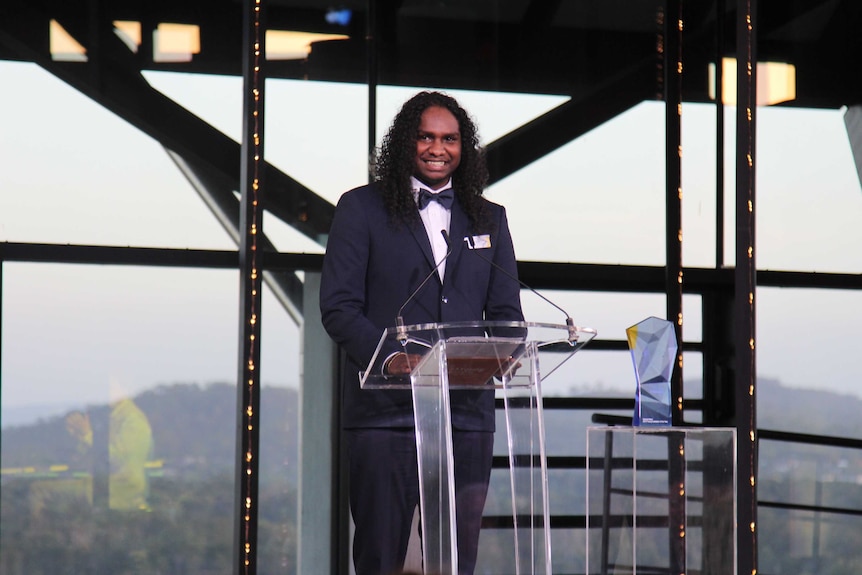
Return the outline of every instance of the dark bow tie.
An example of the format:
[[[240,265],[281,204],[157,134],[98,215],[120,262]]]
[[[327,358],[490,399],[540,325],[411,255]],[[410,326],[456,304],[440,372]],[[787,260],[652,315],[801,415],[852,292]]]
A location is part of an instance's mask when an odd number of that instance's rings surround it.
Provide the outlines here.
[[[429,203],[431,201],[436,201],[442,205],[445,209],[451,209],[455,196],[452,188],[448,188],[438,193],[433,193],[425,189],[420,189],[418,196],[418,206],[420,210],[425,208]]]

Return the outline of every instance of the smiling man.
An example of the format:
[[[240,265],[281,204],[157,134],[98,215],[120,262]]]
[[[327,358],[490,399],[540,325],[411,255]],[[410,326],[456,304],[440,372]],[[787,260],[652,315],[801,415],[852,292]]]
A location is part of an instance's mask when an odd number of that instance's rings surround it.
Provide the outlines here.
[[[342,387],[342,424],[346,432],[350,486],[349,501],[355,525],[353,552],[356,575],[390,575],[403,569],[413,515],[420,499],[411,394],[409,390],[360,389],[358,373],[368,365],[384,330],[401,314],[407,325],[459,321],[523,321],[515,255],[504,208],[483,198],[488,173],[475,124],[454,98],[438,92],[421,92],[406,102],[396,116],[376,157],[373,183],[345,193],[338,202],[323,264],[320,298],[324,328],[345,353]],[[471,575],[475,569],[482,515],[490,476],[494,427],[494,390],[458,390],[451,393],[459,575]],[[384,369],[393,374],[407,371],[404,353],[392,348]],[[461,238],[486,237],[485,258],[472,257]],[[419,289],[425,277],[437,275]]]
[[[415,177],[432,190],[439,190],[445,185],[450,183],[450,178],[460,164],[461,156],[461,140],[460,129],[457,118],[448,109],[438,106],[434,106],[425,109],[421,116],[418,130],[415,172]]]

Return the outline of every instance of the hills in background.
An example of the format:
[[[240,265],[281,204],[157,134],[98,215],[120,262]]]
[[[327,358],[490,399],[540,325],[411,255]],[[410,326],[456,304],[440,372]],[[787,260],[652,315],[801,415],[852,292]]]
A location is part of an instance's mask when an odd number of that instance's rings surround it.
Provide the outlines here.
[[[154,447],[151,459],[158,462],[163,472],[172,474],[233,473],[236,438],[236,409],[237,393],[234,385],[223,383],[205,385],[177,383],[146,391],[131,399],[148,420]],[[71,412],[40,419],[33,423],[4,426],[2,433],[2,469],[29,467],[47,468],[75,461],[81,449],[79,442],[68,432],[66,417]],[[261,461],[294,474],[297,454],[296,431],[298,394],[296,390],[276,387],[263,387],[261,399]],[[109,421],[110,405],[101,404],[74,411],[86,413],[98,432],[98,421]]]
[[[176,383],[158,387],[131,398],[149,420],[154,447],[153,459],[164,462],[166,472],[182,474],[216,470],[233,473],[236,436],[236,389],[232,384],[218,383],[206,385]],[[761,380],[758,391],[758,424],[760,428],[841,437],[862,438],[862,424],[858,416],[862,409],[862,398],[820,390],[787,388],[774,380]],[[15,425],[5,421],[2,433],[2,465],[4,469],[31,466],[66,465],[78,448],[69,433],[64,414],[39,419],[35,422]],[[261,463],[276,473],[285,473],[292,479],[296,474],[298,422],[298,390],[264,385],[261,396]],[[562,417],[547,417],[548,438],[570,436],[572,428],[585,428],[590,425],[591,411],[570,411]],[[110,407],[104,404],[88,407],[84,410],[95,420],[107,420]]]
[[[149,477],[145,512],[115,508],[114,493],[122,494],[137,475],[122,474],[122,449],[103,430],[115,428],[110,405],[90,406],[80,412],[49,417],[28,424],[7,426],[2,431],[2,501],[0,505],[0,573],[161,573],[165,575],[222,574],[232,564],[235,479],[236,388],[227,383],[210,385],[178,384],[159,387],[133,397],[136,419],[146,418],[153,445],[151,464],[144,472]],[[862,573],[862,537],[855,518],[862,506],[862,451],[855,449],[761,441],[760,446],[758,497],[760,506],[758,554],[770,573],[826,574],[821,558],[827,557],[831,573]],[[298,391],[266,386],[261,390],[260,469],[258,560],[261,575],[297,573],[298,462]],[[846,437],[860,437],[858,415],[862,401],[856,397],[820,391],[785,388],[775,381],[762,381],[758,398],[759,422],[763,428]],[[591,424],[592,410],[554,410],[545,411],[550,455],[577,455],[585,450],[585,431]],[[577,514],[583,511],[586,475],[581,467],[569,473],[552,475],[553,514]],[[584,563],[581,531],[562,529],[558,536],[568,543],[555,546],[554,562],[566,572],[577,572]],[[511,541],[494,529],[486,530],[484,540],[486,572],[506,573]],[[94,426],[90,460],[69,432],[68,421],[85,414]],[[505,481],[492,479],[487,514],[501,513],[510,494]],[[786,505],[802,505],[802,511],[785,511]],[[788,554],[788,540],[801,552]],[[498,442],[505,443],[505,433],[497,433]],[[91,493],[92,503],[80,496]],[[805,511],[812,506],[823,511]]]

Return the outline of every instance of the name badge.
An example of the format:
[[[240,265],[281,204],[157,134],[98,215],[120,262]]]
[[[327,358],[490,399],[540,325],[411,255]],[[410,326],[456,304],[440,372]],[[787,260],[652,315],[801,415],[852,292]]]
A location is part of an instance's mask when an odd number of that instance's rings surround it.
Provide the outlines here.
[[[464,238],[465,243],[466,242],[469,249],[484,249],[491,248],[491,239],[489,234],[482,235],[470,236]]]

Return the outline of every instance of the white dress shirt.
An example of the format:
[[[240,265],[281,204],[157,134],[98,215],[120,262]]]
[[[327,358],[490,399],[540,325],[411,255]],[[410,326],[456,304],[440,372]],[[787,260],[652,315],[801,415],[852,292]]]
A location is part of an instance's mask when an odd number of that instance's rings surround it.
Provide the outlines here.
[[[445,239],[440,231],[445,229],[448,235],[451,218],[451,211],[436,201],[431,201],[425,208],[420,210],[419,214],[425,227],[432,248],[435,264],[440,264],[437,268],[441,283],[443,279],[446,265],[445,260],[442,264],[448,249]],[[411,183],[415,200],[420,189],[425,189],[433,193],[437,193],[452,187],[452,180],[438,190],[432,190],[415,178],[411,176]]]

